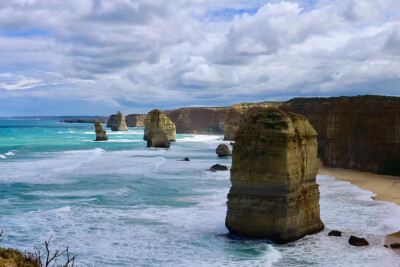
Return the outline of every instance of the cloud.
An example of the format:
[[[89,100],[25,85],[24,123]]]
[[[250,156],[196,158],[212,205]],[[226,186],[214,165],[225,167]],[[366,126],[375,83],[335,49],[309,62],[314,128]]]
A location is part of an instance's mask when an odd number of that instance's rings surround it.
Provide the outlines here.
[[[0,98],[15,97],[30,97],[90,101],[122,109],[146,105],[150,108],[167,104],[172,106],[193,105],[209,105],[213,103],[231,104],[236,102],[273,99],[285,99],[296,96],[353,95],[363,93],[399,94],[400,68],[400,10],[398,0],[277,1],[257,0],[223,0],[219,1],[203,0],[140,0],[136,1],[126,0],[73,0],[69,1],[43,0],[14,0],[0,2],[0,74]]]

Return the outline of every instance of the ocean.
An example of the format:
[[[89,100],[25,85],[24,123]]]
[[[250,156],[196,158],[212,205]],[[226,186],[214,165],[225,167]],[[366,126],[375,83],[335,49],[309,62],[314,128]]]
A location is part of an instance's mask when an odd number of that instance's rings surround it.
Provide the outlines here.
[[[36,247],[44,251],[44,242],[52,235],[51,250],[68,248],[76,258],[76,266],[326,266],[400,266],[400,257],[384,246],[384,236],[400,229],[400,207],[390,203],[372,200],[372,193],[328,176],[318,176],[317,180],[320,185],[321,218],[325,225],[325,230],[319,233],[285,245],[276,245],[265,240],[247,240],[229,236],[224,224],[226,212],[226,197],[230,187],[229,172],[211,172],[207,170],[215,163],[231,166],[231,158],[221,159],[215,153],[215,147],[222,142],[222,136],[178,135],[170,149],[146,148],[146,143],[143,139],[143,128],[129,128],[129,132],[112,132],[107,129],[109,142],[95,142],[94,126],[90,124],[67,124],[49,120],[0,120],[0,227],[4,232],[0,242],[0,246],[16,248],[22,251],[34,251]],[[350,235],[365,237],[371,244],[367,247],[352,247],[347,242]],[[339,230],[343,232],[342,237],[328,237],[329,230]],[[189,156],[190,162],[179,161]]]

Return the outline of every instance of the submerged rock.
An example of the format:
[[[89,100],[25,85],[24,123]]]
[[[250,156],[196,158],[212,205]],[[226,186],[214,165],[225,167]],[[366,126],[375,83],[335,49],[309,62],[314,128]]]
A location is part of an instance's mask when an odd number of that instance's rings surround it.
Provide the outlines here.
[[[95,141],[107,141],[108,139],[108,137],[105,130],[103,128],[102,124],[99,120],[95,120],[94,125],[95,125],[95,129],[96,137]]]
[[[368,246],[369,244],[369,243],[366,239],[357,237],[355,236],[351,236],[348,241],[349,244],[355,246]]]
[[[214,172],[219,171],[227,171],[228,169],[228,167],[224,165],[216,164],[214,165],[209,169]]]
[[[176,131],[174,123],[161,111],[156,109],[149,112],[145,120],[144,140],[148,141],[147,144],[148,147],[170,147],[170,141],[176,141]]]
[[[393,243],[389,245],[391,246],[390,247],[394,249],[396,249],[400,248],[400,243]]]
[[[121,112],[119,110],[118,113],[110,116],[107,122],[107,127],[111,127],[111,131],[128,131],[127,124],[126,126],[125,118]]]
[[[328,235],[328,236],[332,236],[341,237],[342,234],[341,231],[333,230],[329,232]]]
[[[231,153],[228,146],[225,144],[220,144],[216,149],[216,155],[217,153],[218,157],[222,157],[231,156]]]
[[[275,108],[263,108],[251,116],[247,120],[238,130],[233,148],[231,175],[232,186],[228,194],[226,226],[231,234],[248,237],[267,238],[279,243],[283,243],[296,240],[310,234],[316,233],[322,230],[324,226],[320,219],[319,195],[318,184],[316,184],[316,175],[318,170],[317,159],[317,134],[305,117],[292,113],[287,113]]]

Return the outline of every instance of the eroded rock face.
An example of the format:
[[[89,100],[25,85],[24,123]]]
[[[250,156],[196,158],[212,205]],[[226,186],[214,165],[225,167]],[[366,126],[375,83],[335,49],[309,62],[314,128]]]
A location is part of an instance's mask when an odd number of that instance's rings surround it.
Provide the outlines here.
[[[357,96],[352,97],[312,98],[296,98],[284,103],[280,108],[284,110],[301,114],[307,117],[312,125],[318,133],[319,152],[325,166],[348,168],[383,174],[400,176],[400,97],[374,96]]]
[[[234,105],[228,109],[224,122],[224,140],[228,140],[232,141],[235,140],[236,133],[238,130],[241,124],[243,124],[246,118],[257,112],[260,108],[264,108],[277,106],[281,104],[281,102],[263,102],[259,103],[242,103]]]
[[[144,127],[145,125],[145,119],[147,115],[148,114],[130,114],[128,115],[127,115],[125,119],[126,119],[126,125],[129,127]]]
[[[312,234],[322,230],[324,226],[320,219],[319,198],[318,184],[316,184],[316,175],[318,170],[317,159],[317,134],[305,117],[273,108],[264,108],[249,117],[239,129],[236,135],[236,141],[233,147],[231,178],[232,186],[228,195],[226,225],[231,234],[243,236],[267,238],[279,243],[283,243],[296,240],[308,234]]]
[[[161,111],[156,109],[149,112],[145,120],[144,140],[148,141],[147,146],[150,147],[170,147],[170,141],[176,141],[176,131],[174,123]]]
[[[103,128],[102,124],[99,120],[95,120],[94,125],[95,125],[95,129],[96,137],[95,141],[107,141],[108,139],[108,137],[105,130]]]
[[[162,132],[153,132],[149,134],[149,137],[147,141],[147,147],[170,148],[170,142],[167,137],[166,133]]]
[[[224,130],[224,120],[228,107],[197,107],[195,108],[183,108],[165,111],[166,116],[168,116],[175,124],[177,133],[186,134],[222,134]]]
[[[107,122],[107,127],[111,127],[111,131],[128,131],[127,124],[126,126],[125,118],[121,112],[119,110],[118,113],[110,116]]]

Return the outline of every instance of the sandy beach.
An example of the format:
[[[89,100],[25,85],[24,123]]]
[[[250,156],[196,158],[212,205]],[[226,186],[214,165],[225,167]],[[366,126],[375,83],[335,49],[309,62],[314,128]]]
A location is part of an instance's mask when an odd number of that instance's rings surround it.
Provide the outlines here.
[[[346,181],[351,183],[365,190],[371,191],[377,195],[372,199],[376,200],[392,202],[400,206],[400,177],[394,176],[381,175],[373,173],[365,172],[354,170],[340,168],[336,168],[324,167],[320,161],[319,166],[319,175],[326,175],[335,177],[337,180]],[[385,244],[390,248],[390,244],[396,243],[400,243],[400,231],[386,236]],[[400,249],[395,249],[393,250],[400,255]]]

